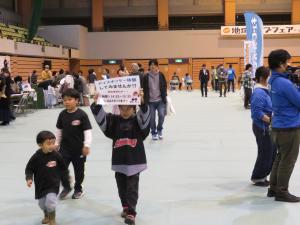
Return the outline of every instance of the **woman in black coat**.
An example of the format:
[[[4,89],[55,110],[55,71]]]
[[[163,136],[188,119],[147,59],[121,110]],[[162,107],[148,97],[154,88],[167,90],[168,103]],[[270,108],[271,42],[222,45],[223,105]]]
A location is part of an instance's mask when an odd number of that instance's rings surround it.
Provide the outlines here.
[[[9,71],[5,68],[3,68],[1,72],[0,79],[0,121],[2,121],[2,123],[0,125],[3,126],[9,125],[12,115],[11,116],[10,105],[10,97],[12,93],[11,84],[12,82]]]

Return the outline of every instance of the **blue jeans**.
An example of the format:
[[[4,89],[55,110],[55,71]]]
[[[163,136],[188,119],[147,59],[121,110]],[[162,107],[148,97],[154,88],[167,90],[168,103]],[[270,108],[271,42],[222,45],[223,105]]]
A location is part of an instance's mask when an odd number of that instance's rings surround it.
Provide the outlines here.
[[[166,104],[161,101],[157,102],[149,102],[150,112],[151,115],[150,120],[151,134],[153,135],[162,133],[164,120],[166,113]],[[158,112],[158,123],[156,126],[156,109]]]

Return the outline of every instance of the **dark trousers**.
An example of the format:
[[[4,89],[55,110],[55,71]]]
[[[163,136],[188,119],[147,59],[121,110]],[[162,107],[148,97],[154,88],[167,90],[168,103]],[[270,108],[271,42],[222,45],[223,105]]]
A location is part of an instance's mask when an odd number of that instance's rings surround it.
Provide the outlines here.
[[[222,82],[219,82],[219,86],[220,96],[222,96],[222,90],[223,88],[222,87],[224,86],[224,97],[226,97],[227,85],[226,81]]]
[[[232,87],[232,90],[234,93],[235,89],[234,84],[234,80],[228,80],[227,84],[228,83],[227,87],[228,85],[228,92],[230,92],[230,87]]]
[[[72,163],[74,171],[75,179],[75,183],[74,187],[75,191],[78,191],[82,192],[82,184],[84,179],[84,175],[86,158],[85,156],[74,155],[76,156],[70,156],[70,154],[67,154],[62,151],[61,152],[62,156],[68,168],[71,162]],[[70,187],[70,180],[62,179],[62,183],[63,187],[69,189]]]
[[[274,162],[273,167],[271,172],[270,181],[271,188],[276,188],[279,190],[288,190],[289,185],[289,181],[294,168],[295,163],[296,163],[299,151],[300,137],[300,129],[293,129],[295,130],[282,131],[278,131],[272,130],[272,139],[276,146],[277,150],[277,154]]]
[[[250,101],[252,94],[252,88],[248,88],[244,87],[244,106],[245,108],[249,107]]]
[[[262,129],[253,123],[252,128],[254,134],[256,138],[256,142],[258,147],[258,152],[254,168],[252,174],[251,179],[254,180],[258,180],[266,178],[270,173],[272,169],[273,162],[275,158],[276,154],[276,148],[271,139],[271,137],[268,130],[267,131]]]
[[[124,174],[117,172],[115,174],[116,184],[117,182],[118,191],[122,206],[124,207],[128,207],[128,214],[131,215],[136,215],[136,207],[138,199],[139,179],[139,173],[131,176],[127,176]]]
[[[205,92],[205,96],[207,96],[207,92],[208,88],[207,90],[208,82],[209,81],[201,80],[201,87],[200,85],[202,97],[203,97]]]
[[[219,89],[219,83],[218,79],[215,79],[214,82],[214,87],[215,91],[218,91]]]

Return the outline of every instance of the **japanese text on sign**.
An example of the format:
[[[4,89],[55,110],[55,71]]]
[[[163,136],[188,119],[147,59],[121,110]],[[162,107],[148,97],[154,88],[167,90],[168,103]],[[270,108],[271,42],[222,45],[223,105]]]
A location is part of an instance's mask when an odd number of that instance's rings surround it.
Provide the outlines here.
[[[105,104],[112,105],[139,105],[140,103],[140,95],[139,97],[140,89],[140,81],[139,76],[128,76],[124,77],[121,77],[104,80],[95,81],[96,88]]]
[[[300,35],[300,25],[272,25],[268,26],[264,26],[264,35],[288,35],[286,34],[295,35]],[[222,26],[221,29],[221,36],[241,36],[246,35],[246,27],[244,26]]]

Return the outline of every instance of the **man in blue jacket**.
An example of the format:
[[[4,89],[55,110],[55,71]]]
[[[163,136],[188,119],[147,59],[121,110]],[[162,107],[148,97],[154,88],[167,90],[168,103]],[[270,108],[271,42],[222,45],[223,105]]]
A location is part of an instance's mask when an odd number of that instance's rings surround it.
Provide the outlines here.
[[[272,74],[269,83],[271,91],[271,99],[273,107],[272,128],[272,138],[277,148],[277,154],[275,159],[270,177],[270,187],[268,191],[268,197],[275,197],[275,201],[292,202],[299,202],[300,198],[290,194],[288,190],[290,178],[299,153],[300,135],[300,92],[293,83],[289,80],[289,76],[287,72],[288,63],[291,57],[289,53],[285,50],[279,49],[281,50],[275,50],[270,53],[268,57],[268,61]]]

